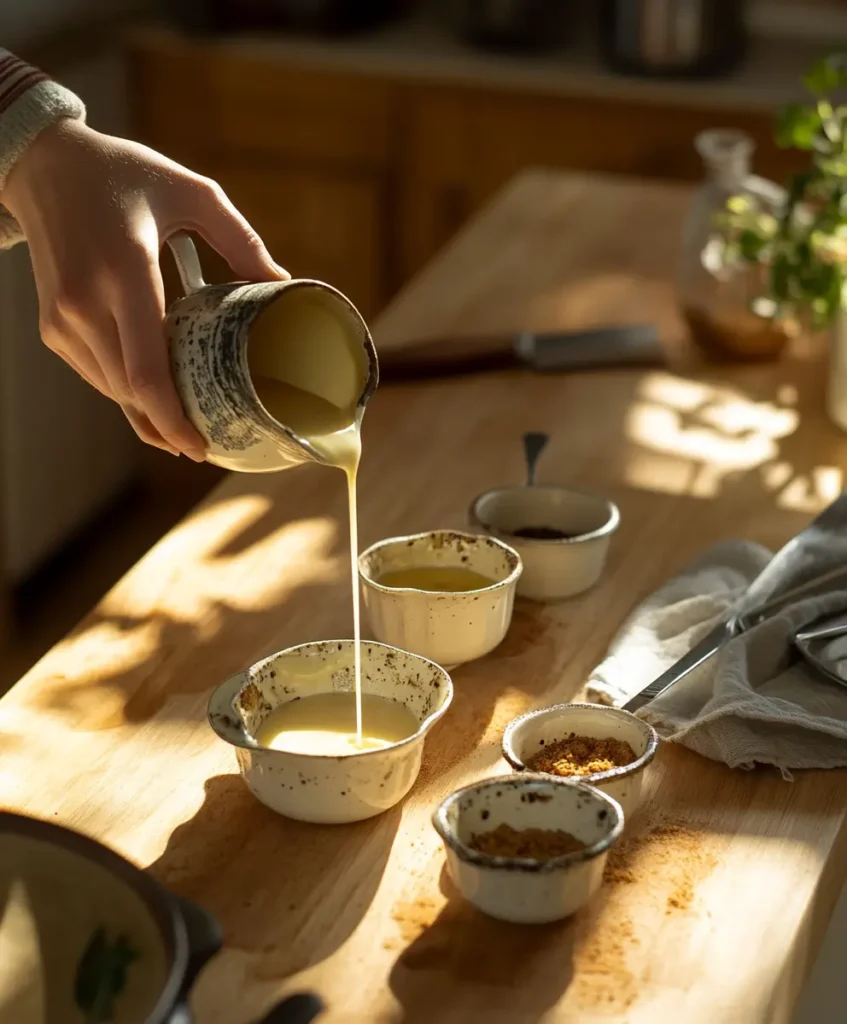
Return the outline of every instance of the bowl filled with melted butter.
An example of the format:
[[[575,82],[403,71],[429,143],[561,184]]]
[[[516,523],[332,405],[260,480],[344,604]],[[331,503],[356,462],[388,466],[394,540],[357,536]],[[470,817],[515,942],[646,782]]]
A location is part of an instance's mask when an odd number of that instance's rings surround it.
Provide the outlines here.
[[[376,816],[401,801],[415,784],[421,766],[426,734],[448,709],[453,693],[452,679],[442,667],[417,655],[369,640],[360,644],[360,682],[357,687],[355,640],[334,640],[305,644],[273,654],[223,683],[212,694],[207,712],[213,731],[235,748],[238,764],[246,785],[261,802],[289,818],[316,823],[347,823]]]
[[[359,558],[359,573],[370,626],[378,640],[421,655],[449,669],[490,653],[505,637],[511,622],[517,582],[522,572],[521,558],[513,548],[496,538],[450,530],[438,530],[406,537],[390,538],[368,548]]]

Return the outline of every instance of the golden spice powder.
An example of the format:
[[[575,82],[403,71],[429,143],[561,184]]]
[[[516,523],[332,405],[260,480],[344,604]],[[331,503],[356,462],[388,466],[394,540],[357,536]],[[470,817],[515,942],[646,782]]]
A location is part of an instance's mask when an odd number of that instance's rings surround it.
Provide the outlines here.
[[[560,776],[584,776],[624,766],[636,760],[636,755],[631,746],[624,741],[610,738],[599,739],[581,736],[571,733],[568,737],[548,744],[525,763],[530,770]]]
[[[544,861],[586,849],[586,845],[567,832],[560,830],[547,830],[536,828],[517,830],[506,824],[501,824],[496,829],[473,835],[469,844],[472,849],[491,856],[504,857],[516,857]]]

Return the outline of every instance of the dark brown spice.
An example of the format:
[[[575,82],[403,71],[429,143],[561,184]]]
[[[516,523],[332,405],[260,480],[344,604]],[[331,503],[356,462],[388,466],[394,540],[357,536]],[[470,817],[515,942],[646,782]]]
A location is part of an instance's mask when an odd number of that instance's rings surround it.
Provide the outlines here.
[[[629,764],[636,759],[636,754],[628,743],[613,738],[598,739],[571,734],[567,738],[556,741],[546,746],[528,760],[526,765],[530,770],[560,776],[583,776],[606,771]]]
[[[556,528],[541,526],[536,527],[532,526],[517,528],[513,531],[511,535],[526,539],[549,540],[555,540],[572,539],[580,534],[566,532]]]
[[[493,830],[472,835],[469,845],[472,849],[491,856],[504,857],[516,857],[544,861],[568,854],[579,852],[585,849],[586,845],[567,832],[560,830],[547,830],[536,828],[517,830],[506,824],[502,824]]]

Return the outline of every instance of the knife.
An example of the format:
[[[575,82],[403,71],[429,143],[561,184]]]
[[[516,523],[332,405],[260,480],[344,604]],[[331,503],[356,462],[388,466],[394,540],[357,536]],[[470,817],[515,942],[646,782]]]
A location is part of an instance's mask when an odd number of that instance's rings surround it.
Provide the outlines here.
[[[512,368],[527,368],[542,372],[588,369],[607,366],[624,367],[655,366],[664,364],[663,351],[656,326],[652,324],[639,324],[574,331],[471,336],[417,340],[402,346],[381,349],[378,354],[381,381],[430,378]]]
[[[847,585],[847,565],[832,569],[834,537],[847,538],[847,492],[842,492],[839,498],[818,515],[808,526],[781,548],[750,585],[736,608],[720,622],[689,652],[626,703],[624,709],[631,712],[637,711],[670,688],[715,654],[728,640],[797,600],[815,593],[838,589],[840,584]]]

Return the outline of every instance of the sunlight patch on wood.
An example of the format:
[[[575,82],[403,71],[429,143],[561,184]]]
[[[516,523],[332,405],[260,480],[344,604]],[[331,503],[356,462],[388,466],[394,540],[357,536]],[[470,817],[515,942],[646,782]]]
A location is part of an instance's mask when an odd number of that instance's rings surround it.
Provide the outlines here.
[[[200,631],[199,640],[214,634],[218,624],[214,606],[249,611],[268,609],[301,586],[339,582],[347,566],[346,558],[331,553],[338,536],[338,523],[330,517],[318,517],[281,524],[240,549],[237,540],[256,524],[267,509],[265,501],[250,495],[204,509],[172,532],[143,559],[130,578],[122,580],[104,600],[100,607],[107,615],[140,617],[154,614],[196,624]],[[269,573],[268,566],[274,566],[277,571]]]
[[[814,515],[838,496],[843,482],[843,472],[838,467],[823,465],[801,471],[782,455],[781,442],[796,431],[801,421],[796,406],[796,389],[789,385],[780,387],[776,402],[750,400],[738,389],[695,381],[664,373],[648,374],[639,385],[637,394],[627,413],[624,427],[627,439],[635,445],[628,455],[624,473],[628,485],[649,491],[705,499],[715,499],[729,482],[752,475],[764,491],[771,493],[777,507]]]

